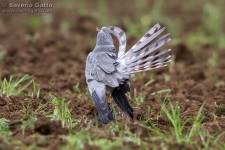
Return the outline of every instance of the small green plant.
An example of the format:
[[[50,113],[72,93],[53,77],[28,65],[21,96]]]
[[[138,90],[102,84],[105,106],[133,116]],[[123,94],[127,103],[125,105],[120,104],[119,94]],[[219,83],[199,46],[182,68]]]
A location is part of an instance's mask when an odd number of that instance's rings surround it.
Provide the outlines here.
[[[2,61],[5,55],[5,50],[1,44],[0,46],[0,63]]]
[[[117,123],[110,124],[112,125],[106,128],[108,129],[106,129],[111,136],[114,140],[120,141],[119,143],[115,141],[110,140],[113,144],[109,147],[107,149],[115,147],[119,147],[123,146],[123,143],[131,143],[138,146],[142,147],[144,149],[148,149],[147,143],[140,138],[140,133],[132,133],[128,127],[123,123],[115,122]],[[106,149],[103,144],[100,148],[105,149]],[[106,140],[105,142],[107,142]]]
[[[84,144],[91,140],[91,135],[90,137],[89,131],[88,133],[85,129],[81,129],[80,131],[75,132],[75,134],[71,133],[69,133],[69,135],[63,138],[64,140],[68,142],[68,145],[62,148],[62,150],[70,150],[74,149],[79,150],[84,149]]]
[[[35,28],[40,28],[42,26],[42,22],[41,18],[36,16],[33,16],[29,18],[28,21],[29,26]]]
[[[149,105],[147,108],[147,112],[150,113],[151,113],[151,107]]]
[[[139,104],[143,103],[147,96],[146,94],[141,94],[143,93],[137,94],[137,91],[135,87],[134,89],[134,93],[133,98],[131,96],[130,92],[126,94],[129,99],[132,99],[133,99],[135,103],[138,105],[141,105]]]
[[[1,118],[0,121],[0,135],[11,135],[11,132],[8,128],[8,126],[9,120],[5,119],[6,118]]]
[[[170,80],[171,77],[169,77],[171,76],[165,73],[163,75],[164,79],[166,82]]]
[[[218,106],[216,102],[215,101],[215,106],[217,109],[218,116],[219,115],[223,115],[221,116],[225,115],[225,107],[221,102]]]
[[[151,80],[150,80],[143,86],[147,87],[148,86],[156,80],[153,79]]]
[[[73,88],[75,92],[75,94],[74,94],[76,97],[82,99],[80,98],[87,100],[88,98],[89,92],[87,89],[85,93],[81,92],[80,88],[79,87],[79,83],[77,83]]]
[[[182,122],[181,117],[181,110],[177,102],[175,106],[170,102],[171,101],[165,99],[163,103],[161,103],[162,111],[162,115],[165,115],[168,119],[171,124],[171,129],[170,133],[165,133],[162,131],[157,127],[157,123],[155,122],[150,118],[146,121],[151,125],[147,126],[143,124],[138,124],[141,126],[150,130],[156,134],[157,135],[149,139],[153,140],[162,139],[167,142],[170,143],[184,143],[196,146],[196,147],[201,148],[195,140],[192,140],[198,137],[199,137],[203,146],[207,149],[208,148],[210,144],[216,145],[215,143],[215,139],[219,138],[219,135],[210,135],[203,130],[202,131],[201,125],[202,121],[201,116],[204,104],[201,106],[194,120],[192,118],[188,118]],[[189,130],[185,129],[186,124],[191,122],[192,121],[194,122]],[[171,134],[172,138],[167,135],[167,134]],[[169,108],[167,108],[167,105],[169,105]]]
[[[210,68],[215,68],[217,65],[219,60],[219,56],[218,53],[214,52],[212,56],[213,57],[208,58],[208,62],[207,60],[208,66]]]
[[[111,140],[103,138],[99,138],[101,139],[97,139],[91,142],[90,144],[94,146],[98,147],[105,150],[110,150],[117,147],[121,147],[123,144],[121,140]]]
[[[161,90],[151,93],[152,95],[165,93],[169,93],[173,90],[169,89],[165,89]]]
[[[37,87],[38,87],[36,82],[35,82],[33,78],[32,82],[33,88],[33,92],[32,93],[28,93],[28,96],[31,96],[33,98],[37,98],[37,100],[40,96],[40,89],[37,89]]]
[[[137,105],[141,105],[139,104],[143,103],[147,96],[145,95],[147,94],[141,94],[143,93],[137,94],[137,91],[135,87],[134,89],[134,101]]]
[[[3,80],[0,80],[0,95],[3,95],[4,94],[8,96],[13,95],[20,95],[32,82],[32,76],[26,75],[21,78],[18,77],[15,81],[14,79],[11,75],[8,81],[5,77]]]
[[[148,149],[148,146],[146,142],[142,140],[141,141],[140,134],[137,134],[133,133],[128,129],[127,128],[124,132],[124,135],[121,136],[121,140],[122,138],[124,142],[130,142],[136,145],[141,147],[146,150]]]
[[[62,123],[62,127],[65,127],[70,128],[74,127],[74,125],[72,117],[70,112],[72,111],[70,110],[69,110],[68,106],[70,102],[70,101],[66,103],[65,100],[65,98],[63,97],[60,99],[57,98],[57,97],[50,95],[51,99],[52,97],[52,102],[55,107],[53,114],[49,115],[50,118],[51,116],[51,120],[60,120]]]
[[[62,138],[69,143],[68,144],[68,145],[62,148],[64,150],[72,150],[74,149],[79,150],[84,149],[84,145],[87,144],[91,145],[92,146],[98,147],[102,149],[109,150],[113,148],[122,146],[122,141],[120,140],[111,140],[99,137],[94,134],[93,135],[88,132],[88,130],[83,128],[81,130],[74,133],[69,133],[69,135],[65,137]]]
[[[60,27],[62,31],[69,31],[70,27],[70,23],[68,21],[64,20],[62,22],[61,20]]]
[[[31,130],[34,126],[34,123],[37,119],[35,112],[39,111],[38,110],[38,109],[33,113],[29,110],[30,104],[26,105],[23,104],[23,110],[21,110],[22,115],[23,113],[22,126],[22,131],[23,135],[25,133],[25,129],[27,128],[31,128]]]
[[[143,77],[144,75],[144,73],[143,72],[140,72],[136,73],[134,77],[131,78],[132,81],[135,81]]]

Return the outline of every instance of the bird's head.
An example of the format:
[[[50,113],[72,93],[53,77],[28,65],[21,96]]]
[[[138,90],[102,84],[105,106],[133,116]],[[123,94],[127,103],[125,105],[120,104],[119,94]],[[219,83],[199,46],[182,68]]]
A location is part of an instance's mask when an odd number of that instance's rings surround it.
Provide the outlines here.
[[[98,31],[96,45],[97,46],[105,45],[106,47],[106,45],[113,46],[113,41],[112,37],[109,33],[105,32],[102,30],[98,28],[95,29]]]

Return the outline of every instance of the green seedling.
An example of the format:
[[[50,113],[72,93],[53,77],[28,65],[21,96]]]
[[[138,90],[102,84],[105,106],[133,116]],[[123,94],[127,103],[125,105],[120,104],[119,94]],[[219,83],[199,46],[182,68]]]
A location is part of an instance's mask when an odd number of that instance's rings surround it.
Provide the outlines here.
[[[225,107],[221,102],[218,106],[216,102],[215,101],[215,106],[217,109],[218,114],[223,116],[224,114],[225,116]]]
[[[77,98],[88,100],[89,93],[88,89],[84,92],[86,93],[81,92],[79,85],[79,83],[77,83],[73,88],[75,92],[74,96],[75,95]]]
[[[165,72],[163,75],[164,79],[166,82],[170,80],[170,75],[166,74]]]
[[[79,131],[75,132],[75,134],[69,133],[69,135],[65,137],[62,138],[69,143],[68,144],[68,145],[62,148],[62,150],[74,150],[72,149],[80,150],[84,149],[84,144],[91,140],[91,136],[89,132],[88,132],[84,129],[83,128]]]
[[[40,28],[42,26],[42,22],[40,17],[34,16],[33,16],[29,18],[28,22],[29,26],[33,27],[34,28]]]
[[[133,98],[132,97],[129,91],[129,93],[126,93],[126,97],[127,95],[128,99],[133,99],[135,103],[138,105],[141,105],[139,104],[143,103],[147,96],[146,94],[141,94],[143,93],[137,94],[137,91],[135,87],[134,89],[134,93]]]
[[[60,99],[58,99],[58,98],[51,95],[50,96],[52,99],[52,103],[55,107],[53,112],[54,113],[48,116],[52,119],[50,120],[60,120],[62,123],[62,127],[64,127],[71,128],[75,126],[70,112],[72,111],[70,110],[69,110],[68,106],[70,102],[69,100],[69,102],[65,102],[65,98],[63,97]]]
[[[75,92],[77,92],[76,96],[77,95],[79,97],[81,97],[82,94],[80,88],[79,87],[79,83],[77,83],[73,88]]]
[[[153,79],[151,80],[149,80],[144,86],[146,87],[153,83],[155,80]]]
[[[126,124],[118,122],[111,124],[111,126],[109,126],[105,129],[109,132],[106,133],[110,134],[113,140],[121,141],[118,143],[115,141],[110,140],[112,141],[110,142],[115,143],[108,148],[112,147],[111,148],[111,149],[114,148],[123,146],[123,143],[131,143],[143,148],[144,149],[148,149],[147,144],[146,142],[142,141],[140,137],[140,133],[132,133]],[[104,149],[103,144],[100,148]]]
[[[32,128],[34,127],[34,123],[37,119],[36,115],[29,110],[30,104],[27,105],[27,106],[23,104],[23,110],[21,110],[22,115],[23,113],[22,126],[22,131],[23,135],[25,133],[25,129],[28,128]]]
[[[138,95],[137,92],[136,88],[134,88],[134,101],[137,105],[141,105],[139,104],[143,103],[147,96],[146,95],[141,93]]]
[[[101,149],[108,150],[115,149],[117,147],[121,147],[123,144],[121,140],[111,140],[103,138],[99,138],[101,139],[97,139],[91,142],[90,141],[90,145],[92,145],[96,147],[99,147]]]
[[[6,50],[4,49],[2,45],[0,45],[0,62],[4,59],[5,53]]]
[[[32,76],[26,75],[21,78],[18,77],[15,81],[14,79],[11,75],[8,81],[5,77],[3,80],[0,80],[0,95],[8,95],[6,96],[14,95],[18,95],[22,94],[22,93],[32,82]]]
[[[156,140],[160,139],[165,141],[169,143],[184,143],[195,146],[200,149],[202,148],[200,146],[199,148],[199,143],[192,139],[199,137],[204,148],[208,149],[210,147],[210,143],[216,145],[215,139],[219,138],[219,136],[214,135],[210,135],[203,130],[202,131],[201,125],[202,121],[201,116],[204,104],[201,106],[194,120],[192,118],[189,118],[184,121],[181,120],[181,110],[177,102],[175,106],[169,101],[166,102],[161,103],[162,110],[162,114],[166,116],[172,125],[170,133],[164,133],[151,118],[146,121],[151,125],[147,126],[143,124],[139,124],[140,126],[148,129],[155,133],[158,136],[154,136],[149,139],[155,141]],[[185,129],[185,125],[191,121],[192,119],[193,123],[191,127],[188,131]],[[172,138],[169,136],[166,134],[171,134]],[[169,108],[167,108],[167,105],[169,105]]]
[[[151,107],[149,105],[147,108],[147,112],[150,113],[151,113]]]
[[[173,90],[169,89],[165,89],[151,93],[153,95],[158,94],[167,93],[167,94],[171,92]]]
[[[84,128],[79,131],[78,131],[73,134],[74,133],[69,133],[69,135],[65,137],[62,138],[69,143],[68,144],[68,145],[62,148],[64,150],[71,150],[75,149],[79,150],[84,149],[85,144],[87,144],[93,146],[101,148],[99,149],[104,149],[108,150],[114,148],[123,146],[122,145],[122,141],[120,140],[111,140],[103,138],[101,138],[95,134],[90,134],[90,132]]]
[[[207,63],[209,68],[215,68],[217,65],[219,60],[219,56],[218,53],[214,52],[212,56],[213,57],[208,58]]]
[[[70,27],[70,23],[68,21],[64,20],[62,22],[61,20],[60,27],[62,31],[69,31]]]
[[[143,73],[139,73],[141,72],[137,73],[136,73],[134,77],[131,78],[132,81],[135,81],[143,77]]]
[[[1,118],[0,121],[0,135],[7,135],[7,136],[11,135],[11,131],[8,129],[8,125],[10,121],[4,118]]]
[[[30,96],[33,98],[34,98],[38,99],[40,96],[40,89],[37,89],[37,87],[38,87],[36,82],[35,82],[33,78],[32,82],[33,88],[33,92],[28,94]]]

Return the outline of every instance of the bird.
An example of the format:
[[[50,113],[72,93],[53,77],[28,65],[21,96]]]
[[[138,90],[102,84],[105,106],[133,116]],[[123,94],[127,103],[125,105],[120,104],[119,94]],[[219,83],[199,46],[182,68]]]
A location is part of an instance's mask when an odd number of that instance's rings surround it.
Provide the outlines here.
[[[109,26],[100,28],[96,28],[97,32],[97,38],[95,48],[88,55],[86,61],[85,71],[86,83],[87,83],[89,92],[96,107],[98,113],[98,117],[101,123],[106,124],[111,121],[115,120],[113,115],[110,109],[107,99],[107,94],[111,95],[116,104],[131,118],[133,119],[134,116],[132,107],[130,105],[125,94],[130,91],[130,84],[129,79],[133,77],[135,73],[140,72],[151,70],[167,66],[171,59],[171,55],[169,55],[170,49],[158,49],[171,40],[170,34],[166,34],[162,36],[158,36],[164,31],[165,31],[166,27],[161,28],[160,24],[156,24],[133,46],[130,49],[126,51],[126,35],[124,31],[120,28],[115,26]],[[112,36],[114,36],[118,39],[119,43],[119,48],[117,53]]]

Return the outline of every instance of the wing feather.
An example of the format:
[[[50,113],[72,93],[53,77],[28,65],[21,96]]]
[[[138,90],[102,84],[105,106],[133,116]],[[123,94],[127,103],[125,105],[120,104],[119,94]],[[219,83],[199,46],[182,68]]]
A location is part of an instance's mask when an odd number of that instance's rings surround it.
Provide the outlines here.
[[[104,52],[100,52],[96,54],[95,57],[92,57],[95,59],[96,65],[100,67],[102,69],[107,73],[111,73],[115,71],[115,65],[114,67],[115,60],[110,57],[109,55]]]
[[[109,109],[108,103],[106,99],[106,88],[104,84],[105,83],[101,83],[96,81],[93,81],[88,83],[89,93],[90,91],[93,100],[97,109],[99,118],[102,123],[107,124],[109,121],[114,120],[112,113],[110,111],[110,107]]]

